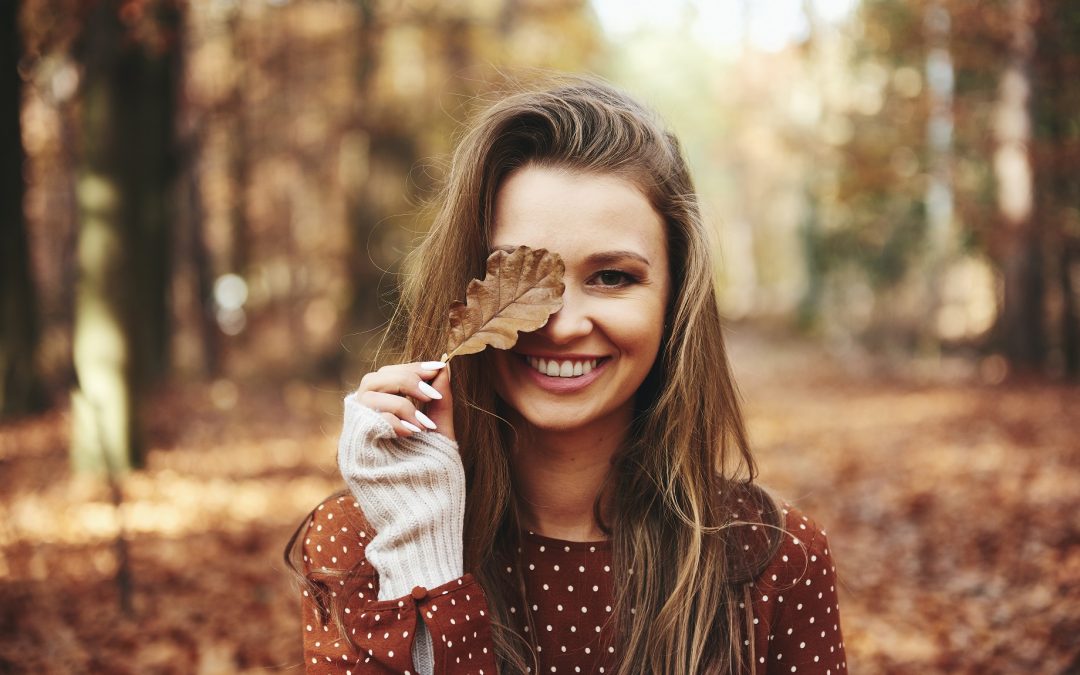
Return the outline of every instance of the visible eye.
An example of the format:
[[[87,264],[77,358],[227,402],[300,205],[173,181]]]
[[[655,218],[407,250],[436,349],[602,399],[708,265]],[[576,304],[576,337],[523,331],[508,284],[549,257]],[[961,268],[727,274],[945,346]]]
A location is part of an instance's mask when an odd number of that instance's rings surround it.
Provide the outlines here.
[[[597,285],[611,287],[620,287],[636,283],[637,278],[621,270],[609,269],[597,272],[594,276]]]

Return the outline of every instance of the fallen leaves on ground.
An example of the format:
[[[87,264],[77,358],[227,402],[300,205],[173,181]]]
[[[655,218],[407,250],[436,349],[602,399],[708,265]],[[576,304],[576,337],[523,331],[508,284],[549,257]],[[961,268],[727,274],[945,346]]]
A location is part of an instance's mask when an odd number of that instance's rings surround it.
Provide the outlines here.
[[[1066,673],[1080,669],[1080,524],[1075,515],[1080,499],[1080,389],[1047,384],[985,386],[971,383],[916,383],[908,379],[844,372],[845,363],[813,347],[740,326],[732,335],[732,359],[744,396],[763,481],[827,527],[841,582],[841,607],[851,673]],[[62,410],[0,427],[0,672],[67,673],[193,673],[205,675],[275,671],[302,672],[297,596],[280,556],[286,540],[310,508],[342,485],[333,465],[342,394],[333,385],[220,383],[210,386],[183,386],[160,392],[150,401],[148,468],[120,482],[121,506],[103,481],[71,476],[67,470],[67,412]],[[131,613],[121,610],[116,571],[126,558],[130,584]],[[122,532],[126,554],[116,546]],[[235,395],[218,396],[224,386]]]

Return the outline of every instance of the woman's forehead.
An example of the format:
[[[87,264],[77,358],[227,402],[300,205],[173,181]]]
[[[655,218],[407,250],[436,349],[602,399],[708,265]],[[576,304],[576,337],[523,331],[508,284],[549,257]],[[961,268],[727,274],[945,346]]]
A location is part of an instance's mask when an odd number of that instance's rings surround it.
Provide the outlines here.
[[[666,255],[666,238],[662,219],[635,184],[616,175],[573,172],[562,169],[530,166],[511,175],[501,187],[497,196],[491,244],[493,249],[524,245],[534,248],[544,248],[560,254],[568,263],[604,251],[623,251],[648,260]]]

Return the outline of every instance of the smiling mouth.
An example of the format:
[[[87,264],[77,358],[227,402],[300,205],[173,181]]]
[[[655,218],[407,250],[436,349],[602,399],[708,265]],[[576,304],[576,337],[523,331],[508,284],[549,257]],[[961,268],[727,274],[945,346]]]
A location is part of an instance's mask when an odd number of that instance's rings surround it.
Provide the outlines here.
[[[570,378],[579,377],[589,374],[603,359],[571,360],[544,359],[526,355],[525,360],[530,367],[544,375],[551,377]]]

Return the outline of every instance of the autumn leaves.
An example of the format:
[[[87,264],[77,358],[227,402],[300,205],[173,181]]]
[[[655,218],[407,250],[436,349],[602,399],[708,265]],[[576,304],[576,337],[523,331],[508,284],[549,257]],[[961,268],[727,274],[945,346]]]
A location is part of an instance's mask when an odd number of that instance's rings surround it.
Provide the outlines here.
[[[465,302],[457,301],[451,305],[449,314],[450,330],[446,353],[441,360],[448,361],[455,356],[477,353],[490,346],[500,349],[509,349],[516,344],[519,333],[537,330],[546,324],[550,316],[562,307],[564,263],[559,255],[543,249],[531,249],[525,246],[520,246],[513,251],[495,250],[487,260],[484,280],[474,279],[467,285]]]

